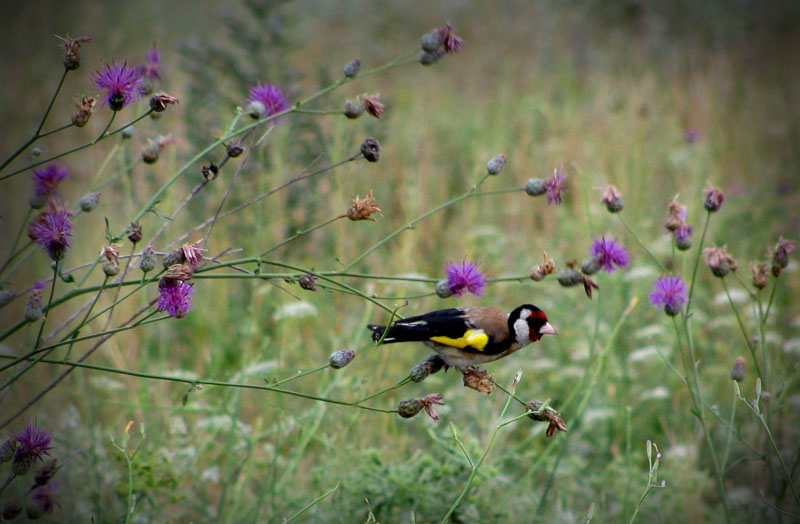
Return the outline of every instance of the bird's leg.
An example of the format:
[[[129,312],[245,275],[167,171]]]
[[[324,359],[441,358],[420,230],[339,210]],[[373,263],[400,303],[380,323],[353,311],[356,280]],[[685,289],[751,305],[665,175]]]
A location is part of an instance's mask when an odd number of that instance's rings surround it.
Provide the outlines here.
[[[490,394],[494,385],[494,380],[493,376],[488,374],[487,371],[474,367],[457,367],[458,371],[462,373],[464,386],[486,394]]]

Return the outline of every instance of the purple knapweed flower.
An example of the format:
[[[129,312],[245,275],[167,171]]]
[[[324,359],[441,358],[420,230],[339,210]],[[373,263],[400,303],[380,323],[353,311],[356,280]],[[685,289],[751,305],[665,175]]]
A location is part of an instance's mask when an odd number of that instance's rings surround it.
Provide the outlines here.
[[[74,213],[60,206],[57,206],[51,203],[49,209],[38,216],[29,224],[28,229],[29,237],[35,242],[43,247],[52,260],[58,261],[65,255],[66,248],[70,247],[68,237],[73,236],[71,229],[73,225],[70,218]]]
[[[650,301],[655,307],[663,308],[667,315],[674,316],[678,314],[683,306],[688,300],[686,294],[688,289],[680,276],[662,276],[656,281],[650,294]]]
[[[33,503],[35,504],[34,508],[40,512],[38,515],[52,513],[56,507],[60,508],[61,506],[54,496],[59,486],[58,480],[43,485],[39,486],[34,490],[31,498]],[[29,506],[28,510],[29,516],[32,510],[30,506]]]
[[[105,70],[98,70],[93,73],[93,80],[96,87],[106,91],[103,101],[114,111],[118,111],[129,104],[133,101],[139,99],[141,94],[141,85],[142,79],[137,71],[127,66],[127,62],[119,65],[112,61],[112,64],[106,64]]]
[[[11,438],[15,440],[17,444],[16,454],[15,457],[30,457],[32,462],[39,461],[43,461],[42,455],[46,455],[50,456],[49,450],[54,449],[51,445],[51,433],[45,430],[40,430],[35,424],[29,421],[24,429],[12,434]]]
[[[193,285],[179,280],[175,280],[167,278],[162,278],[159,282],[159,296],[157,306],[158,309],[165,312],[174,317],[179,319],[184,317],[193,306],[191,302],[192,293],[194,292]]]
[[[694,143],[700,140],[700,132],[693,128],[687,128],[684,132],[684,140],[688,143]]]
[[[561,193],[565,191],[564,184],[568,176],[566,169],[562,166],[555,169],[553,175],[549,178],[545,180],[546,191],[548,204],[561,205],[563,201]]]
[[[481,296],[486,283],[483,275],[479,270],[476,265],[465,260],[461,263],[451,263],[447,264],[445,269],[450,290],[454,295],[459,296],[463,295],[467,290],[477,296]]]
[[[277,87],[271,84],[262,84],[259,82],[256,86],[252,86],[249,91],[249,113],[256,118],[264,118],[281,112],[289,108],[288,103],[282,91]]]
[[[153,47],[145,53],[146,64],[138,66],[136,69],[137,74],[143,79],[153,81],[161,79],[160,74],[160,53],[157,49],[154,43]]]
[[[60,182],[66,178],[69,173],[67,169],[55,164],[50,164],[44,167],[33,170],[34,190],[34,194],[42,196],[48,195],[56,190]]]
[[[590,254],[594,256],[598,263],[606,272],[610,273],[616,269],[621,268],[626,266],[628,261],[626,250],[613,239],[606,239],[604,236],[599,239],[595,238],[591,247],[589,250]]]

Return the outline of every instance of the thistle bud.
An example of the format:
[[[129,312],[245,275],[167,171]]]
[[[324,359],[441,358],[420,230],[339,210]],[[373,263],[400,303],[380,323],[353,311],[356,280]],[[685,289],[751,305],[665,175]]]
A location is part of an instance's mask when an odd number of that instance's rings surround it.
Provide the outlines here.
[[[795,241],[784,239],[781,237],[773,250],[772,256],[773,258],[773,275],[775,272],[775,267],[779,268],[778,273],[779,275],[780,269],[787,268],[789,261],[789,257],[795,250]]]
[[[35,486],[42,486],[47,484],[55,475],[60,468],[57,463],[57,459],[53,459],[44,464],[34,475],[34,480]]]
[[[30,470],[33,462],[33,455],[28,453],[22,453],[16,455],[13,460],[12,464],[11,469],[14,475],[19,476],[23,476],[27,474]]]
[[[443,50],[439,50],[432,52],[428,52],[424,51],[420,53],[419,60],[423,66],[427,66],[435,64],[444,54]]]
[[[371,137],[364,140],[361,145],[360,150],[361,153],[367,161],[372,162],[378,162],[380,157],[381,149],[379,142]]]
[[[714,212],[718,211],[725,200],[725,194],[719,189],[709,185],[709,187],[703,189],[704,199],[704,207],[709,212]]]
[[[71,71],[79,69],[81,63],[80,48],[83,43],[87,43],[92,41],[92,37],[89,36],[85,36],[73,39],[66,35],[65,37],[55,36],[60,40],[65,52],[63,61],[63,65],[66,70]]]
[[[14,519],[21,514],[22,508],[16,501],[12,501],[5,506],[2,511],[2,518],[9,521]]]
[[[453,291],[450,286],[450,282],[447,279],[437,282],[435,289],[436,294],[441,298],[447,298],[453,295]]]
[[[491,159],[487,164],[487,168],[488,174],[492,175],[496,175],[501,173],[504,169],[507,163],[507,156],[504,154],[498,156]]]
[[[160,154],[162,148],[157,143],[153,141],[149,141],[147,145],[143,148],[142,153],[142,160],[147,164],[152,164],[156,162],[159,158]]]
[[[182,264],[186,262],[186,258],[182,249],[177,249],[164,256],[163,263],[163,267],[166,269],[173,265],[178,264]]]
[[[317,277],[313,275],[307,273],[298,278],[298,283],[302,289],[310,291],[316,291],[317,289],[316,285]]]
[[[91,212],[96,208],[99,203],[100,193],[98,192],[92,192],[82,197],[79,204],[81,211],[86,212]]]
[[[533,178],[527,181],[524,187],[526,193],[530,196],[538,196],[544,194],[547,190],[547,185],[545,180]]]
[[[581,264],[581,272],[587,275],[592,275],[598,271],[600,266],[599,261],[597,257],[591,257],[584,260]]]
[[[149,103],[151,110],[157,113],[165,111],[168,105],[179,104],[179,99],[171,96],[165,93],[157,93],[150,98]]]
[[[741,356],[737,357],[733,366],[732,367],[730,374],[731,379],[737,382],[741,382],[744,381],[746,373],[746,366],[744,358]]]
[[[127,238],[134,244],[138,243],[142,238],[142,229],[141,225],[137,222],[132,222],[127,229]]]
[[[361,62],[359,59],[355,59],[346,64],[344,68],[344,76],[348,78],[353,78],[357,76],[360,70]]]
[[[120,267],[118,261],[105,260],[102,265],[102,271],[107,277],[111,277],[115,276],[119,273]]]
[[[349,99],[345,101],[343,112],[346,117],[350,119],[355,119],[359,117],[364,113],[366,108],[364,104],[361,100],[355,99]]]
[[[423,362],[428,366],[430,370],[430,374],[434,374],[440,371],[446,364],[442,358],[437,354],[432,354],[425,358]]]
[[[261,102],[257,101],[251,101],[245,108],[245,112],[252,118],[257,120],[261,118],[266,115],[266,109],[265,105]]]
[[[678,250],[683,251],[690,249],[692,244],[691,237],[694,227],[682,221],[681,223],[673,232],[675,242],[675,246]]]
[[[41,194],[35,193],[30,196],[29,200],[29,204],[32,209],[42,209],[47,203],[49,195],[47,194]]]
[[[336,351],[330,355],[329,363],[332,368],[336,369],[340,369],[348,365],[354,358],[356,354],[355,350],[348,349],[346,350],[340,350]]]
[[[239,142],[232,142],[226,145],[226,153],[228,157],[234,158],[239,156],[243,153],[245,149],[243,145]]]
[[[716,277],[721,278],[725,277],[730,271],[734,271],[738,268],[738,263],[731,255],[727,253],[727,249],[724,245],[721,247],[707,248],[703,250],[702,255],[705,262]]]
[[[148,245],[142,252],[141,258],[139,263],[139,267],[142,272],[146,273],[154,269],[157,261],[155,253],[152,247]]]
[[[25,509],[26,515],[29,520],[36,520],[44,514],[44,510],[41,505],[32,502],[27,505]]]
[[[43,313],[40,290],[36,289],[31,292],[24,310],[24,316],[27,321],[34,322],[42,318]]]
[[[615,186],[608,186],[605,190],[602,199],[602,203],[606,205],[607,210],[611,213],[617,213],[623,210],[623,204],[622,197]]]
[[[577,285],[583,283],[583,277],[578,271],[571,267],[569,267],[562,270],[558,273],[556,277],[560,285],[565,287],[569,287]]]
[[[427,361],[423,361],[423,362],[416,365],[412,368],[409,375],[410,379],[414,382],[421,382],[427,378],[431,372],[431,368],[429,363]]]
[[[121,133],[121,137],[124,139],[128,139],[132,138],[135,134],[136,130],[135,126],[131,125],[129,126],[124,128]]]
[[[675,231],[684,223],[687,216],[687,208],[677,201],[678,195],[676,195],[670,203],[668,207],[668,214],[665,223],[665,228],[673,233]]]
[[[422,36],[420,42],[422,50],[427,53],[434,53],[440,49],[442,42],[440,35],[437,31],[433,31]]]
[[[400,417],[407,418],[411,418],[415,416],[423,409],[424,405],[421,399],[417,398],[403,398],[398,404],[398,413]]]
[[[8,290],[0,290],[0,308],[7,306],[16,296],[12,291]]]
[[[767,271],[768,264],[765,262],[755,262],[751,264],[752,277],[752,283],[754,287],[760,290],[765,288],[768,284]]]
[[[0,463],[4,463],[9,461],[13,459],[15,455],[17,445],[16,440],[10,438],[4,442],[2,446],[0,446]]]

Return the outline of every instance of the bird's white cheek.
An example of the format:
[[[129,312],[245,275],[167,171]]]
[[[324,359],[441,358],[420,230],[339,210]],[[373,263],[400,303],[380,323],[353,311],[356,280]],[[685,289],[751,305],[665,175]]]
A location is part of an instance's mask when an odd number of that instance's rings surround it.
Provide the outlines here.
[[[522,347],[530,343],[530,329],[528,324],[526,320],[522,319],[518,319],[514,324],[514,328],[515,332],[516,340]]]

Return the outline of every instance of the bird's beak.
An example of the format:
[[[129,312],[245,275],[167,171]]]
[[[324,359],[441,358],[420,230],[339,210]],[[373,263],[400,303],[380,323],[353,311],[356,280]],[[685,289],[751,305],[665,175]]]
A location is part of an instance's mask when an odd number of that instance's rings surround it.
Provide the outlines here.
[[[557,335],[558,333],[556,329],[548,322],[547,322],[540,328],[539,333],[541,335],[549,334],[552,335]]]

